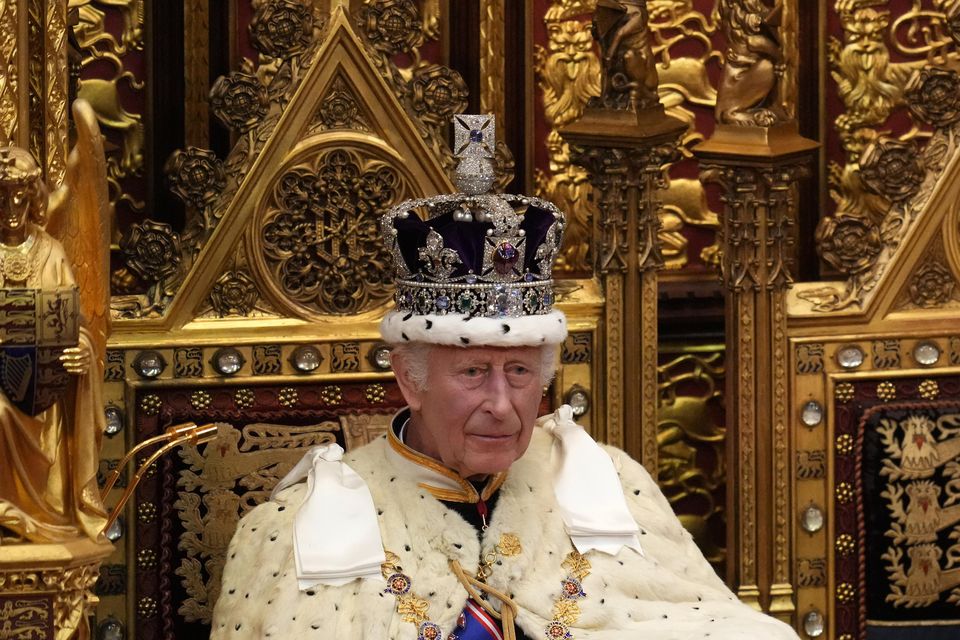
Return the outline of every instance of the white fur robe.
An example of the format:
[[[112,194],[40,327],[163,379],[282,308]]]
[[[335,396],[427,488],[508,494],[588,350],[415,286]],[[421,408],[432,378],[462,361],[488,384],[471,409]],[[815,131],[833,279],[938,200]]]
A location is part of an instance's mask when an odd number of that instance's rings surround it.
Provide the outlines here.
[[[453,630],[468,595],[449,569],[449,559],[457,559],[469,575],[476,572],[479,557],[508,532],[520,537],[522,553],[498,561],[488,584],[511,595],[520,608],[517,622],[529,638],[542,638],[567,573],[560,565],[573,548],[556,507],[548,464],[552,437],[537,427],[527,453],[511,467],[482,542],[471,525],[400,473],[385,454],[388,446],[384,437],[343,457],[367,482],[378,510],[384,548],[398,556],[404,573],[412,579],[410,592],[429,602],[428,619],[441,627],[445,638]],[[619,473],[629,508],[641,528],[642,555],[624,548],[615,557],[593,551],[585,555],[593,567],[581,586],[586,596],[578,601],[581,614],[569,631],[576,640],[652,639],[661,640],[749,640],[797,640],[791,628],[740,603],[712,570],[645,469],[618,449],[607,448]],[[212,639],[271,638],[282,640],[349,638],[353,640],[417,640],[416,625],[402,620],[394,595],[384,593],[385,581],[357,580],[340,587],[322,586],[299,592],[292,548],[294,515],[305,494],[305,482],[283,491],[275,500],[260,505],[243,518],[230,545],[220,596],[213,615]]]

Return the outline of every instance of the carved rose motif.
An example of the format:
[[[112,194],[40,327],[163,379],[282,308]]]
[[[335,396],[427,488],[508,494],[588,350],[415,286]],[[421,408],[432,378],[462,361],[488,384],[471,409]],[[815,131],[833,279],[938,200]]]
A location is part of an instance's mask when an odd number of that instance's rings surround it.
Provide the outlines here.
[[[882,249],[879,227],[867,219],[847,214],[841,213],[833,217],[822,218],[816,233],[816,242],[822,258],[838,270],[850,276],[868,270]]]
[[[212,288],[210,294],[210,303],[216,313],[221,317],[232,315],[247,316],[253,309],[259,296],[256,285],[248,275],[241,271],[228,271],[219,278]]]
[[[355,100],[341,79],[337,78],[330,92],[323,101],[319,110],[319,118],[326,127],[335,128],[349,127],[356,124],[359,118],[359,108]]]
[[[410,52],[419,46],[422,40],[422,23],[418,8],[412,0],[373,0],[364,7],[362,27],[370,43],[379,51],[387,55]]]
[[[468,89],[460,74],[453,70],[439,65],[430,65],[419,69],[414,74],[411,84],[413,108],[422,121],[430,125],[441,126],[449,122],[453,115],[463,112],[467,106]]]
[[[247,131],[266,115],[269,104],[266,89],[255,76],[240,72],[234,72],[217,79],[210,92],[211,106],[214,114],[226,126],[239,131]]]
[[[164,168],[168,181],[170,190],[185,203],[201,210],[213,201],[225,186],[225,175],[222,161],[211,151],[189,146],[186,150],[177,150],[169,158]]]
[[[869,146],[860,158],[860,176],[866,186],[872,191],[887,198],[892,202],[899,203],[910,199],[919,189],[923,181],[925,173],[920,154],[915,144],[886,138],[882,138]]]
[[[955,285],[951,272],[942,264],[936,261],[932,261],[923,265],[914,276],[909,286],[909,295],[912,302],[921,308],[932,308],[941,306],[951,299]]]
[[[170,225],[149,220],[145,221],[132,227],[129,234],[121,244],[127,265],[144,280],[150,282],[159,282],[167,279],[178,271],[182,260],[179,235],[173,231]]]
[[[249,28],[252,44],[265,55],[276,58],[289,58],[303,51],[313,40],[313,14],[310,7],[298,0],[269,0],[258,7],[250,23]]]
[[[949,34],[958,45],[960,45],[960,4],[956,4],[946,11],[946,21],[945,25]]]
[[[960,120],[960,76],[955,71],[932,67],[926,67],[915,72],[905,88],[905,95],[912,113],[920,120],[938,128],[945,128]]]

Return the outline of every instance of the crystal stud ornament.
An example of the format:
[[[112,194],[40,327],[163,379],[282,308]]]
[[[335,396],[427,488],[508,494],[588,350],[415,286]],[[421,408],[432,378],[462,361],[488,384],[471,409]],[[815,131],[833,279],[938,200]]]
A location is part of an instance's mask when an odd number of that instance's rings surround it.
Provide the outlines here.
[[[824,416],[823,406],[818,402],[814,400],[810,400],[804,404],[801,410],[801,421],[807,426],[812,428],[821,424]]]
[[[849,370],[858,368],[863,364],[865,356],[863,351],[858,345],[845,345],[838,350],[836,356],[838,364],[843,368]]]
[[[931,341],[922,341],[915,346],[913,352],[913,356],[916,362],[922,366],[932,366],[936,364],[940,357],[940,349],[938,345]]]
[[[121,622],[112,616],[103,620],[98,626],[97,636],[98,640],[125,640],[125,635],[124,628]]]
[[[825,623],[823,615],[818,610],[814,609],[807,613],[803,619],[803,629],[808,638],[816,638],[823,635],[825,628]]]
[[[389,346],[381,344],[373,348],[370,352],[369,358],[372,365],[376,368],[382,371],[390,370],[391,366],[390,357],[391,350]]]
[[[224,347],[217,350],[212,357],[211,363],[216,371],[223,375],[231,376],[239,372],[245,363],[245,359],[239,350],[233,347]]]
[[[117,542],[123,535],[123,525],[120,518],[117,518],[104,533],[107,538],[110,542]]]
[[[293,367],[298,371],[304,373],[309,373],[317,370],[323,362],[323,357],[319,350],[315,346],[309,345],[303,345],[296,348],[292,353],[290,357],[290,361]]]
[[[144,378],[150,379],[158,377],[164,370],[166,366],[166,362],[162,355],[158,352],[153,350],[141,351],[134,360],[133,367],[137,374]]]
[[[105,432],[108,437],[112,437],[123,431],[124,423],[123,414],[119,408],[114,406],[108,406],[105,410]]]
[[[584,415],[589,411],[590,405],[590,396],[587,390],[575,384],[567,393],[565,397],[565,403],[571,406],[572,412],[575,417],[580,417]]]
[[[823,528],[825,520],[823,511],[816,504],[810,504],[803,512],[801,516],[801,525],[805,531],[811,534],[818,532]]]

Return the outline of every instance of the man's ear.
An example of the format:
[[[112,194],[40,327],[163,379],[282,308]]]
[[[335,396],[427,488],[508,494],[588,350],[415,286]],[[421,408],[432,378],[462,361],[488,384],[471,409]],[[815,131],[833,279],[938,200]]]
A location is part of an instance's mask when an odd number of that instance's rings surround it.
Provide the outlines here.
[[[402,354],[391,352],[391,365],[395,375],[397,383],[406,402],[412,411],[418,412],[422,405],[422,392],[418,387],[411,377],[409,367],[406,359]]]

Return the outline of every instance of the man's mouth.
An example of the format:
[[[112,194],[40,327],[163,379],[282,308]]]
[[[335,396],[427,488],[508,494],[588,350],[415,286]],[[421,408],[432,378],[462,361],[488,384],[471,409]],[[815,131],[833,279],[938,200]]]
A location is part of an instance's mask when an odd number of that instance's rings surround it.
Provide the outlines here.
[[[485,441],[494,442],[508,440],[514,438],[516,434],[467,434],[468,437],[470,437]]]

